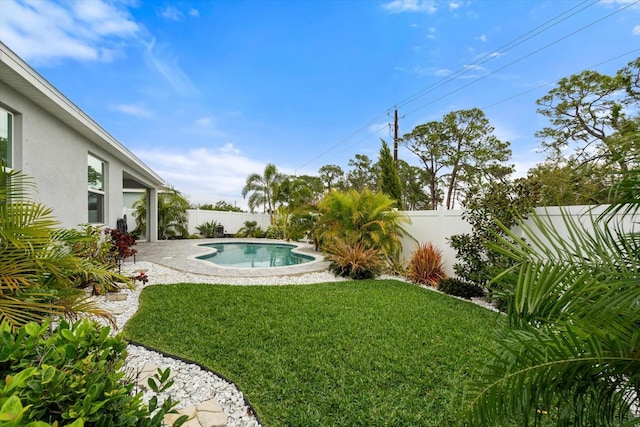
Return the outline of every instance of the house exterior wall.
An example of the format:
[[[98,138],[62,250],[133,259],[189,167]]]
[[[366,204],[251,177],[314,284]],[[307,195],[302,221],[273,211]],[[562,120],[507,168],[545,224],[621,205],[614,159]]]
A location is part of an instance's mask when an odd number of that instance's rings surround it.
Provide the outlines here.
[[[33,196],[35,200],[52,209],[55,216],[66,229],[88,222],[88,154],[101,160],[104,164],[104,202],[103,221],[99,224],[115,229],[118,219],[124,215],[123,195],[124,183],[131,183],[138,189],[146,190],[150,200],[157,200],[157,191],[164,186],[163,180],[129,151],[3,44],[0,41],[0,107],[13,115],[11,168],[22,171],[32,179],[37,189]],[[157,205],[148,210],[148,240],[153,241],[157,239]]]

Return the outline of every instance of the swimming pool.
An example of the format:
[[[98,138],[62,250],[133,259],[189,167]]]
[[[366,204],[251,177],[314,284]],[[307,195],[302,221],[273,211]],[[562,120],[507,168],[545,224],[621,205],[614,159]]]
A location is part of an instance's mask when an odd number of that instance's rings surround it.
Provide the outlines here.
[[[238,242],[232,242],[230,243],[210,243],[199,245],[205,247],[214,248],[216,252],[196,257],[199,259],[209,261],[221,266],[240,268],[257,268],[280,267],[296,265],[313,261],[315,258],[311,256],[299,254],[292,251],[297,246],[288,244],[272,243]]]

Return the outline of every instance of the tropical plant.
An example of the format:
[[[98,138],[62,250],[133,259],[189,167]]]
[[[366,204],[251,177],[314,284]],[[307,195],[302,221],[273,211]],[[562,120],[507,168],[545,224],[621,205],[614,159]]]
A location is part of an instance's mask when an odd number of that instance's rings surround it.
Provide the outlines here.
[[[242,190],[243,199],[247,194],[251,193],[248,200],[248,207],[252,213],[258,205],[263,205],[263,212],[272,213],[274,208],[274,204],[277,196],[278,186],[283,177],[278,171],[274,164],[268,163],[262,175],[254,173],[247,177],[245,185]]]
[[[444,264],[442,251],[436,248],[430,241],[419,245],[413,253],[408,265],[407,278],[411,281],[415,283],[432,286],[433,287],[438,287],[441,280],[443,280],[446,276],[444,269]]]
[[[21,172],[0,167],[0,322],[5,321],[13,330],[31,321],[41,321],[50,315],[75,316],[81,313],[104,316],[113,319],[109,313],[96,307],[86,294],[77,288],[75,280],[80,274],[108,280],[114,277],[114,273],[107,268],[76,256],[72,248],[78,244],[82,245],[87,242],[87,237],[76,232],[58,228],[59,224],[54,218],[51,209],[30,199],[30,191],[35,190],[35,186],[29,178]]]
[[[236,232],[235,237],[256,237],[258,238],[263,237],[264,232],[262,231],[261,227],[258,226],[257,221],[245,221],[243,226]]]
[[[291,240],[295,241],[305,239],[305,238],[313,240],[316,250],[319,250],[319,240],[317,234],[317,223],[320,216],[317,204],[311,203],[307,203],[295,209],[289,217],[287,228],[287,237]]]
[[[84,425],[107,426],[162,426],[164,414],[177,412],[173,409],[177,404],[169,397],[159,406],[157,396],[152,397],[148,405],[144,404],[142,391],[135,393],[135,378],[129,377],[122,369],[125,362],[127,342],[120,337],[109,336],[109,327],[100,327],[83,319],[70,326],[66,321],[59,322],[53,331],[50,320],[40,324],[31,322],[12,332],[7,323],[0,323],[0,377],[5,379],[0,385],[0,424],[4,426],[25,425],[35,426],[65,425],[79,427]],[[167,370],[158,372],[149,383],[155,394],[168,389],[173,383],[169,378],[171,372]],[[187,417],[183,416],[173,427],[177,427],[185,422]]]
[[[181,192],[174,188],[170,187],[158,194],[158,239],[162,240],[184,238],[188,237],[188,221],[187,210],[189,207],[189,202]],[[147,201],[146,194],[143,195],[134,205],[137,226],[133,233],[139,235],[145,235],[146,231]]]
[[[136,252],[133,246],[137,243],[130,234],[125,234],[116,229],[106,229],[88,224],[81,224],[80,230],[72,229],[66,230],[69,236],[73,236],[67,245],[73,254],[82,259],[84,265],[89,265],[93,268],[83,267],[73,272],[70,277],[77,288],[91,288],[93,294],[97,295],[120,290],[119,283],[124,283],[133,286],[129,278],[121,275],[119,270],[122,261],[129,257],[134,256]],[[101,239],[104,233],[105,238]],[[118,272],[114,271],[118,267]]]
[[[267,229],[265,233],[265,237],[269,239],[278,239],[282,240],[285,239],[285,230],[283,227],[276,225],[272,225],[267,228]]]
[[[212,238],[217,237],[218,228],[222,225],[218,222],[214,220],[212,221],[208,221],[195,227],[201,235],[206,238]]]
[[[352,189],[344,192],[334,191],[328,194],[318,205],[319,217],[316,228],[320,247],[323,251],[330,252],[335,242],[342,241],[351,246],[361,243],[365,249],[372,249],[380,252],[386,261],[388,267],[397,266],[402,248],[402,238],[409,235],[402,225],[410,223],[410,219],[403,213],[393,208],[395,201],[380,192],[374,193],[367,189],[360,192]]]
[[[518,223],[522,230],[524,239],[503,226],[504,236],[493,248],[514,261],[515,267],[494,279],[501,287],[508,305],[507,316],[511,328],[498,338],[499,350],[488,364],[468,412],[468,420],[471,425],[484,426],[510,418],[518,419],[523,424],[530,420],[537,424],[548,418],[554,425],[633,426],[640,424],[640,313],[640,239],[628,229],[629,216],[635,214],[640,206],[640,174],[635,172],[625,174],[621,184],[616,186],[617,202],[601,216],[572,217],[563,210],[562,219],[567,232],[563,233],[548,219],[532,215],[529,223],[521,218]]]
[[[360,242],[353,243],[341,240],[337,240],[324,247],[327,253],[327,258],[330,262],[329,268],[336,276],[347,277],[356,280],[370,279],[379,276],[386,265],[385,259],[379,251],[372,248],[367,248],[364,243]]]

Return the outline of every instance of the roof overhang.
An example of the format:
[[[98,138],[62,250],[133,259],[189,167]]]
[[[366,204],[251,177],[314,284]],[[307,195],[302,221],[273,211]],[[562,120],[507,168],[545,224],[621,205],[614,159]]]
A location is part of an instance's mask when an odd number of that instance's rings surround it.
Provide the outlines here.
[[[148,181],[149,185],[159,189],[164,187],[165,183],[162,178],[72,102],[5,45],[0,41],[0,80],[36,104],[87,139],[100,147],[124,163],[129,169],[129,173],[143,180]]]

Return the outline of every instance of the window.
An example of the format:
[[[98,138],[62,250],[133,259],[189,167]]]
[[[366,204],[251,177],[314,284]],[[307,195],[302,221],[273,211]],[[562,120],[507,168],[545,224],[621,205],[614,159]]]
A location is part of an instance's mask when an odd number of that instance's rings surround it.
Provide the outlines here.
[[[0,107],[0,164],[10,168],[12,167],[12,127],[13,115]]]
[[[104,187],[104,162],[91,155],[88,155],[88,223],[104,223],[104,200],[105,196]]]

